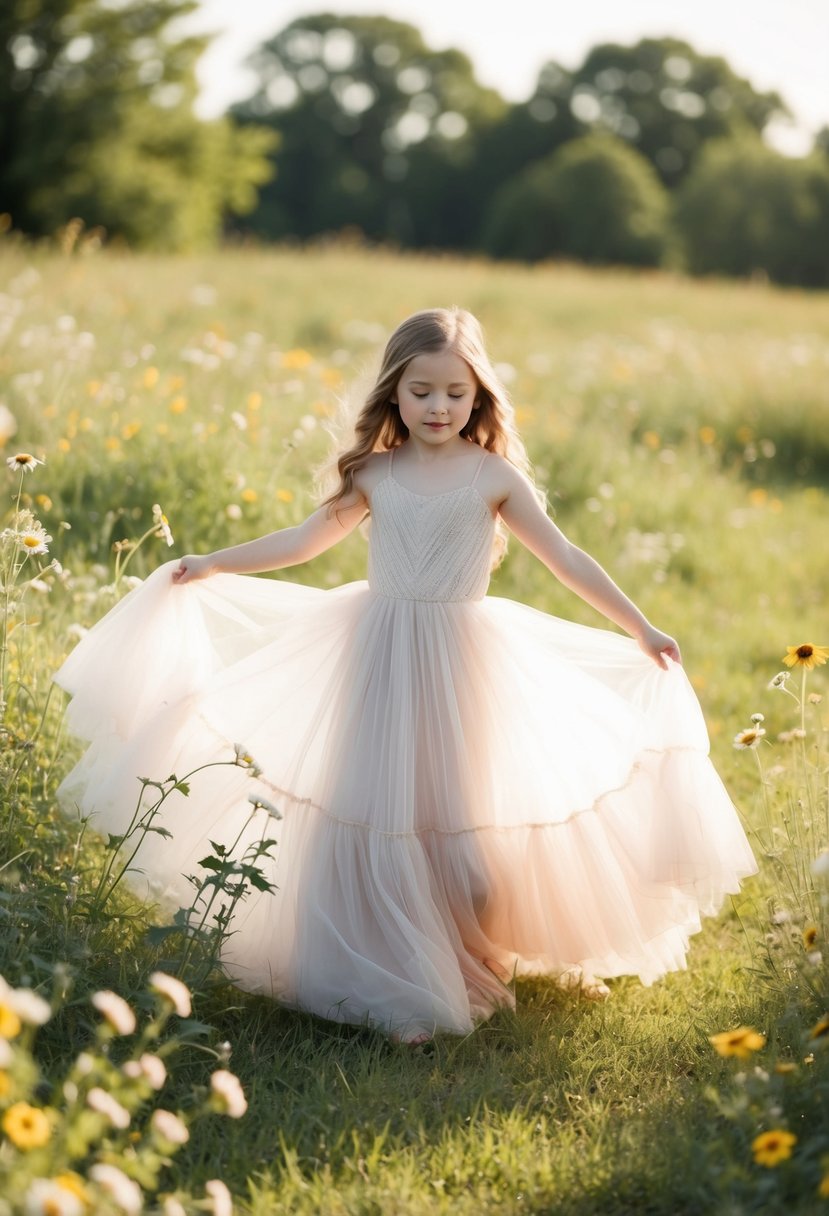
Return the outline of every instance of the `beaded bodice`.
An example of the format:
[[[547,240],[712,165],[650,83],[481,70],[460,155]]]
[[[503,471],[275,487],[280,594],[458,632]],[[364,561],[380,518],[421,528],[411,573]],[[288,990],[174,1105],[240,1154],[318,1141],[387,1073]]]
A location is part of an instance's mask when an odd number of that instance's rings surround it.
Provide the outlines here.
[[[486,455],[485,451],[471,481],[450,491],[427,496],[410,491],[394,477],[391,458],[387,474],[377,485],[372,495],[368,569],[369,586],[377,593],[390,598],[434,602],[480,600],[486,593],[489,581],[493,535],[495,523],[491,510],[474,484]]]

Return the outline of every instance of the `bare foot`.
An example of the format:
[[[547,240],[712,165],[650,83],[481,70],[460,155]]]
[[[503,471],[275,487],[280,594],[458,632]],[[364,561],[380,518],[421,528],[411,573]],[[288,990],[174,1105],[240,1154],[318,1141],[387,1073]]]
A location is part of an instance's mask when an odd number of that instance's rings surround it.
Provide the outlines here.
[[[505,983],[509,982],[512,978],[512,974],[497,961],[489,958],[483,958],[482,962],[498,979]]]
[[[596,1001],[603,1001],[609,998],[611,994],[611,989],[602,981],[597,979],[593,979],[582,983],[580,990],[585,999]]]
[[[429,1032],[421,1032],[408,1037],[397,1032],[392,1032],[390,1036],[390,1041],[396,1044],[401,1044],[412,1047],[420,1046],[431,1040],[432,1036]]]

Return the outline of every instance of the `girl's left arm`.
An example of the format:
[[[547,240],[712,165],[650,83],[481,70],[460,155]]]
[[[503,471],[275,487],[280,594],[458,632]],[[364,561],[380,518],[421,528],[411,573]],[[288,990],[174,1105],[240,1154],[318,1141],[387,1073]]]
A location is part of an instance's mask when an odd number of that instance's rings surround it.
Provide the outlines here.
[[[499,505],[500,515],[512,533],[566,586],[633,637],[645,653],[664,669],[668,667],[665,655],[681,664],[680,647],[672,637],[655,628],[594,559],[570,542],[544,511],[527,479],[505,460],[501,471],[504,477],[506,493]]]

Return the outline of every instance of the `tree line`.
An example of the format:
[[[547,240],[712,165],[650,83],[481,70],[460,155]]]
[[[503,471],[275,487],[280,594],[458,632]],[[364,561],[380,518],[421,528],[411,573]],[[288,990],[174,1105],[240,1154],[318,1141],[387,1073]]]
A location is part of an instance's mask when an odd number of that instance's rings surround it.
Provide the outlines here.
[[[678,38],[644,39],[632,46],[605,44],[593,48],[575,71],[548,61],[527,101],[513,104],[479,82],[469,58],[457,49],[433,51],[414,26],[385,17],[320,14],[296,19],[261,45],[248,60],[258,82],[251,95],[218,120],[203,123],[192,112],[197,91],[195,66],[209,39],[171,36],[171,23],[196,8],[195,0],[6,0],[0,20],[0,210],[16,228],[35,237],[50,234],[76,216],[135,247],[177,250],[202,248],[223,239],[268,241],[302,240],[345,231],[404,248],[454,250],[528,261],[566,257],[591,263],[683,267],[694,273],[761,274],[784,284],[829,285],[829,129],[820,133],[809,156],[792,159],[775,152],[762,138],[771,121],[789,114],[784,100],[775,92],[759,92],[719,57],[703,56]]]

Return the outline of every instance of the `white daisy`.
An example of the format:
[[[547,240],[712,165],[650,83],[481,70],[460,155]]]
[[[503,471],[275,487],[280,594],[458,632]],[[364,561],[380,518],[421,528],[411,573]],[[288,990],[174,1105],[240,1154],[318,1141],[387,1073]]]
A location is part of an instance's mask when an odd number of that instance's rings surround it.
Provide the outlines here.
[[[190,1136],[189,1130],[182,1120],[175,1114],[163,1109],[158,1109],[153,1112],[150,1122],[152,1128],[159,1138],[173,1145],[183,1145],[189,1140]]]
[[[33,471],[36,466],[44,464],[46,460],[37,458],[31,454],[26,452],[21,452],[6,458],[7,466],[13,471],[23,470],[25,472]]]
[[[143,1205],[143,1195],[137,1183],[128,1177],[117,1167],[104,1163],[97,1163],[89,1169],[89,1178],[99,1186],[113,1201],[119,1208],[130,1216],[141,1212]]]
[[[118,1035],[129,1035],[135,1030],[136,1024],[135,1014],[127,1002],[114,992],[104,990],[95,993],[91,999],[91,1003],[103,1016]]]
[[[234,1118],[239,1118],[246,1113],[248,1104],[240,1082],[234,1074],[223,1068],[213,1073],[211,1077],[211,1088],[219,1100],[225,1113]]]
[[[186,985],[178,979],[160,971],[155,971],[149,978],[149,984],[152,989],[171,1003],[177,1015],[183,1018],[189,1017],[191,1012],[191,995]]]

